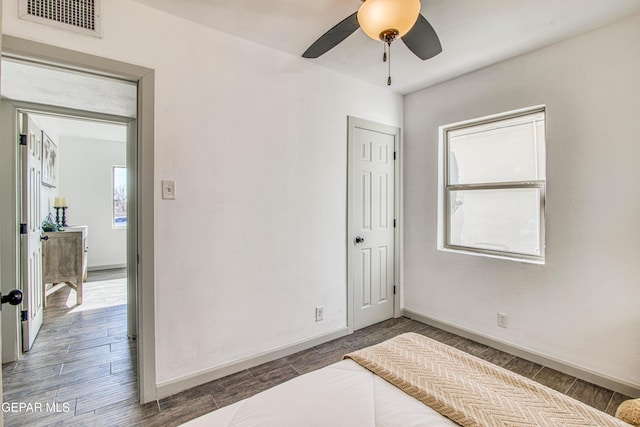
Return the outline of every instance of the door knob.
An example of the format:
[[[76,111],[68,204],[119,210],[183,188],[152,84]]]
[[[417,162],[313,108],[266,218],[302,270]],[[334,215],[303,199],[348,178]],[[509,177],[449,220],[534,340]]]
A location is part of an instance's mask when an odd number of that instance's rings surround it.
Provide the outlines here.
[[[40,239],[46,241],[48,241],[49,240],[49,236],[40,236]]]
[[[9,303],[11,305],[17,305],[21,303],[23,298],[23,295],[22,291],[16,289],[11,291],[10,291],[8,295],[2,295],[0,299],[1,304]]]
[[[357,244],[362,243],[364,242],[364,238],[360,236],[356,236],[358,237],[355,237],[355,243]]]

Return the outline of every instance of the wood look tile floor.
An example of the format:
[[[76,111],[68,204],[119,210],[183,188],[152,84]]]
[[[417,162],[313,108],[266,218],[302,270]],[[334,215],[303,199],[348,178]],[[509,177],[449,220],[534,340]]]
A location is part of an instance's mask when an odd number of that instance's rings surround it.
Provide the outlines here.
[[[175,426],[248,397],[303,374],[339,361],[344,354],[382,341],[405,332],[415,332],[425,335],[530,378],[579,400],[600,410],[613,415],[618,405],[628,397],[551,369],[407,318],[391,319],[358,331],[352,334],[274,361],[248,369],[161,400],[144,405],[138,405],[136,378],[135,347],[126,337],[126,306],[118,305],[75,313],[64,305],[75,298],[73,291],[65,296],[62,290],[51,301],[45,317],[45,325],[32,350],[20,361],[3,366],[4,402],[57,403],[61,412],[5,413],[5,426],[47,426],[52,425],[89,426]]]

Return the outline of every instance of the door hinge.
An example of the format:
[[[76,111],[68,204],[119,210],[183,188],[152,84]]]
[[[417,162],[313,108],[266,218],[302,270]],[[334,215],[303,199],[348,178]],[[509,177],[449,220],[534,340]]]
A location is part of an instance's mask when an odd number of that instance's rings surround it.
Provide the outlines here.
[[[27,234],[27,224],[25,223],[21,223],[20,226],[20,230],[19,228],[20,234]]]
[[[27,321],[28,319],[28,312],[27,310],[23,310],[22,312],[21,310],[21,321]]]
[[[396,152],[394,151],[393,155],[393,159],[396,160]]]
[[[393,293],[395,296],[396,292],[396,285],[394,285],[393,288]]]
[[[140,256],[141,255],[137,254],[137,264],[141,263],[140,262]]]
[[[27,135],[23,134],[20,134],[19,137],[19,145],[24,146],[28,145],[27,144]]]
[[[393,222],[393,227],[396,228],[396,219],[394,219]]]

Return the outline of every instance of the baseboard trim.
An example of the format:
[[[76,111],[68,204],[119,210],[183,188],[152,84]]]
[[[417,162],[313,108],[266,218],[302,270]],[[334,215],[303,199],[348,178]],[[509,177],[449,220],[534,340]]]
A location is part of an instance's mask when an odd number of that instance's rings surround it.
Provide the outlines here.
[[[176,379],[157,384],[157,399],[159,400],[180,392],[246,369],[281,358],[332,340],[339,338],[348,334],[348,327],[341,327],[339,329],[308,339],[293,343],[265,352],[192,374]]]
[[[412,319],[438,328],[446,331],[514,355],[556,370],[610,390],[632,397],[640,397],[640,386],[612,377],[588,369],[562,360],[493,338],[485,336],[473,331],[461,328],[455,325],[427,316],[406,309],[402,309],[402,315]]]
[[[125,263],[123,264],[102,265],[94,266],[89,266],[87,267],[87,271],[99,271],[104,270],[119,269],[126,268],[127,264]]]

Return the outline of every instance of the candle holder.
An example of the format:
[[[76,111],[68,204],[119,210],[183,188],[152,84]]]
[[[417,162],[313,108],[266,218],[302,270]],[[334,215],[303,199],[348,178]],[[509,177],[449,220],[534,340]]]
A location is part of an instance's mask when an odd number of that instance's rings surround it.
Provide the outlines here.
[[[56,211],[56,224],[61,227],[67,227],[67,221],[66,214],[67,206],[53,206]],[[62,211],[62,213],[60,216],[60,211]]]
[[[56,224],[60,226],[60,209],[62,209],[62,208],[58,206],[54,206],[54,208],[56,211],[56,218],[55,220]]]
[[[65,227],[67,226],[66,214],[66,210],[68,207],[68,203],[67,198],[63,197],[56,197],[54,201],[54,207],[56,210],[56,223],[58,226]],[[62,210],[62,215],[60,218],[60,210]]]
[[[59,224],[63,227],[67,227],[66,212],[67,207],[65,206],[60,208],[62,209],[62,224]]]

